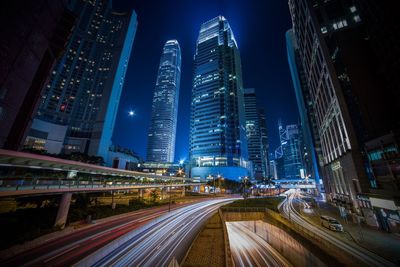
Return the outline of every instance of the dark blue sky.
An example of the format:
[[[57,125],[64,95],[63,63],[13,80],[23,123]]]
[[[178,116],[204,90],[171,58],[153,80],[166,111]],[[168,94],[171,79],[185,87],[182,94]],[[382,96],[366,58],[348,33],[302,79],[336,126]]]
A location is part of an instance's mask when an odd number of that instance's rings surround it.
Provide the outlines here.
[[[291,27],[290,18],[287,1],[279,0],[232,0],[228,1],[208,0],[197,1],[179,0],[164,0],[160,1],[152,0],[132,1],[114,0],[114,9],[135,9],[138,16],[138,26],[123,92],[120,103],[118,115],[114,131],[113,143],[121,145],[132,149],[145,159],[146,154],[147,132],[150,120],[152,96],[155,84],[159,61],[164,43],[169,39],[178,39],[182,52],[182,69],[175,159],[187,158],[188,154],[190,102],[192,84],[193,58],[198,32],[202,23],[218,15],[223,15],[229,22],[235,35],[241,55],[244,87],[255,87],[260,106],[266,109],[270,146],[271,153],[279,143],[278,138],[277,122],[280,118],[284,124],[295,123],[298,119],[298,113],[291,79],[287,61],[285,41],[285,31]],[[137,116],[129,117],[127,113],[131,109],[135,110]]]

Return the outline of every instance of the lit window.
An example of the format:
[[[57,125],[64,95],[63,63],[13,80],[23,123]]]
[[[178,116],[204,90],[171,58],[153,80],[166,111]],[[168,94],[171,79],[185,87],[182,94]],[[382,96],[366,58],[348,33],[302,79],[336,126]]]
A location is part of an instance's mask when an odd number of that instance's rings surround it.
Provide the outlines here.
[[[360,22],[361,20],[361,19],[359,15],[355,15],[353,18],[355,22]]]

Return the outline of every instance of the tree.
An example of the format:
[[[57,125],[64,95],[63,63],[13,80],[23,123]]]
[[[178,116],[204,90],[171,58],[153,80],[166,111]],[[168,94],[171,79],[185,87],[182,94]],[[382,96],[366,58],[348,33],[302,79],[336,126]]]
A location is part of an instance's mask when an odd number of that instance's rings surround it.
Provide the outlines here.
[[[155,189],[153,190],[152,190],[150,194],[150,199],[151,197],[152,202],[156,202],[156,201],[159,197],[158,191]]]

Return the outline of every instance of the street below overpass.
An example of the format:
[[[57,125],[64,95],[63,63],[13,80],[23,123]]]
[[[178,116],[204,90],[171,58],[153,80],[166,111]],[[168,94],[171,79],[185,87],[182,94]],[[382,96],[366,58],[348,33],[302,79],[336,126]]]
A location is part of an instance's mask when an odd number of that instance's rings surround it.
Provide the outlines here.
[[[167,266],[175,259],[177,263],[181,262],[196,236],[205,222],[219,207],[232,201],[234,199],[215,199],[198,203],[175,210],[171,213],[165,214],[157,219],[113,242],[91,255],[77,264],[77,266]]]
[[[337,247],[342,249],[350,253],[353,257],[362,262],[367,266],[396,266],[396,265],[380,256],[354,243],[346,242],[336,237],[333,232],[319,225],[316,225],[305,219],[296,208],[297,205],[303,205],[304,200],[302,200],[300,192],[295,190],[290,190],[287,194],[287,199],[283,202],[281,204],[279,208],[284,216],[292,222],[306,229],[322,239]]]
[[[77,230],[71,233],[54,238],[38,246],[20,253],[0,262],[0,266],[69,266],[74,264],[122,236],[142,227],[157,218],[169,217],[168,221],[174,221],[175,216],[179,215],[177,220],[187,216],[191,217],[191,221],[184,220],[183,222],[188,224],[195,222],[200,225],[203,218],[219,206],[217,203],[226,203],[227,200],[219,199],[214,201],[205,200],[184,204],[175,204],[171,206],[171,212],[168,212],[168,206],[164,206],[137,211],[107,219],[102,222]],[[208,212],[205,213],[201,212],[197,213],[189,212],[192,210],[201,210],[207,208]],[[160,229],[157,225],[153,225],[154,229]],[[191,226],[185,224],[187,227]]]
[[[254,232],[250,231],[244,222],[227,222],[226,224],[229,237],[229,240],[234,266],[269,266],[273,267],[286,266],[293,266],[269,244]]]

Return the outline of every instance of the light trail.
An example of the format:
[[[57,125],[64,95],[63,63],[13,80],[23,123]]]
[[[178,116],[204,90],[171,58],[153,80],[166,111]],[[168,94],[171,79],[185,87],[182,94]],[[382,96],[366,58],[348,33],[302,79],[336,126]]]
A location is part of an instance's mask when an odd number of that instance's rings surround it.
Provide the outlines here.
[[[220,206],[232,201],[232,199],[216,199],[194,204],[171,212],[162,216],[123,237],[128,239],[115,247],[111,244],[96,252],[86,258],[77,264],[77,266],[85,266],[89,265],[96,266],[167,266],[175,256],[179,263],[183,258],[199,230],[208,217],[217,210]]]
[[[300,197],[299,199],[300,193],[291,191],[286,195],[287,199],[281,203],[278,207],[283,213],[286,218],[295,223],[307,229],[317,235],[321,238],[342,249],[349,252],[353,256],[360,260],[369,266],[396,266],[395,264],[371,252],[356,244],[351,244],[343,241],[331,235],[327,230],[319,228],[311,223],[304,219],[301,215],[295,208],[293,204],[294,200],[301,202],[303,201]]]
[[[226,224],[228,232],[230,246],[233,260],[234,266],[271,266],[275,267],[282,266],[292,266],[290,263],[264,240],[256,234],[248,229],[246,225],[242,222],[227,222]]]

